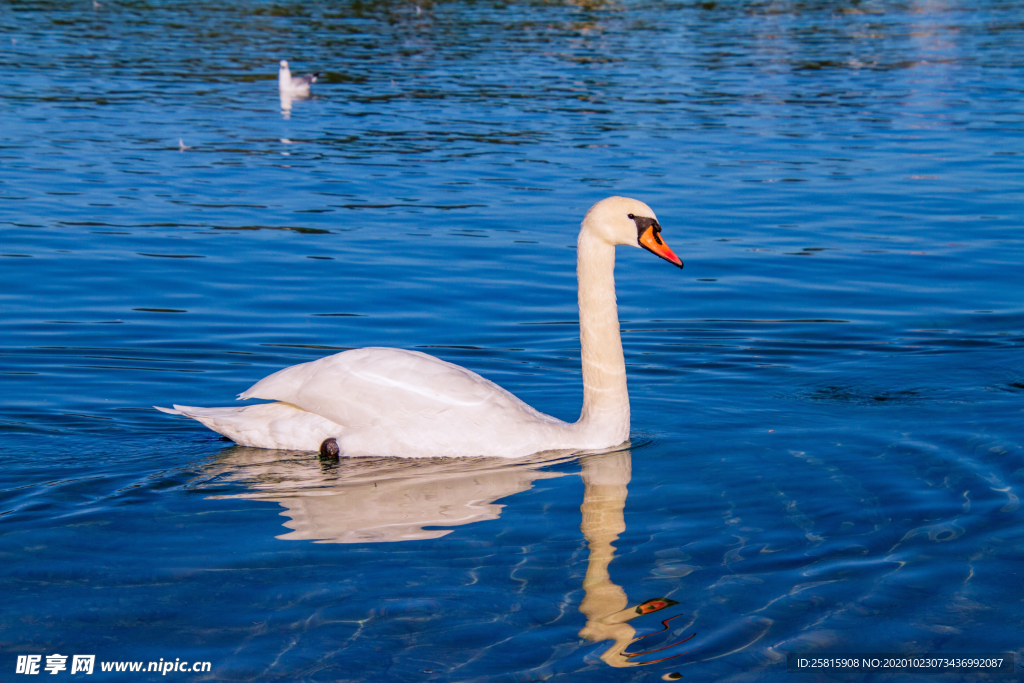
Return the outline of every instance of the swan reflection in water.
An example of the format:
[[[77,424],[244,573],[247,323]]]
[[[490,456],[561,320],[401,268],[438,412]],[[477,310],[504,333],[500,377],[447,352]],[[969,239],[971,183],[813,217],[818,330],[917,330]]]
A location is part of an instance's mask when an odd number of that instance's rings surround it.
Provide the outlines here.
[[[245,484],[250,492],[219,497],[275,501],[285,508],[281,515],[290,519],[283,525],[292,530],[276,538],[324,543],[367,543],[436,539],[452,532],[451,527],[499,518],[503,506],[495,501],[532,488],[534,481],[567,475],[542,468],[578,457],[571,454],[548,453],[517,460],[490,458],[419,459],[371,458],[343,459],[334,462],[295,458],[295,453],[233,446],[208,471],[207,485],[226,480]],[[609,570],[618,536],[625,531],[624,511],[631,471],[631,454],[628,450],[580,457],[584,493],[581,529],[590,549],[583,586],[585,595],[578,610],[588,619],[579,636],[594,642],[613,641],[599,658],[613,668],[639,666],[672,659],[688,652],[650,659],[693,637],[650,650],[626,651],[635,642],[668,630],[674,617],[662,621],[663,630],[638,637],[630,621],[677,605],[668,598],[655,598],[631,605],[623,588],[611,581]]]
[[[561,473],[539,471],[540,467],[560,461],[552,458],[511,461],[494,458],[417,459],[373,458],[338,459],[332,462],[296,458],[293,452],[233,446],[208,472],[216,478],[237,481],[252,491],[225,497],[277,502],[286,509],[280,514],[291,519],[283,525],[293,530],[276,538],[287,540],[303,540],[321,543],[368,543],[436,539],[451,533],[451,528],[428,529],[424,527],[452,527],[498,518],[504,506],[494,501],[531,488],[533,480],[565,476]]]
[[[583,584],[585,594],[579,609],[588,619],[579,635],[595,642],[611,640],[614,644],[600,655],[600,659],[610,666],[618,668],[651,664],[680,656],[686,652],[643,661],[634,659],[661,653],[693,638],[695,634],[680,641],[653,650],[626,652],[630,645],[653,634],[635,637],[636,629],[627,622],[679,604],[667,598],[655,598],[630,606],[625,590],[611,580],[608,567],[616,552],[613,544],[625,530],[624,511],[631,471],[631,452],[620,451],[581,458],[584,493],[581,528],[589,548],[588,566]],[[669,629],[668,622],[678,617],[671,617],[662,622],[664,632]]]

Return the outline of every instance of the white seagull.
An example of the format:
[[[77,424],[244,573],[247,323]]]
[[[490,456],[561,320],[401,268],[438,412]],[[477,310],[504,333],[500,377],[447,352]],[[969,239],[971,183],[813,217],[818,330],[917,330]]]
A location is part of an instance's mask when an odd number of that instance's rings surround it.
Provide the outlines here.
[[[292,77],[287,60],[281,60],[279,74],[279,90],[292,96],[303,96],[309,94],[311,84],[317,81],[322,72],[317,72],[309,75],[293,76]]]

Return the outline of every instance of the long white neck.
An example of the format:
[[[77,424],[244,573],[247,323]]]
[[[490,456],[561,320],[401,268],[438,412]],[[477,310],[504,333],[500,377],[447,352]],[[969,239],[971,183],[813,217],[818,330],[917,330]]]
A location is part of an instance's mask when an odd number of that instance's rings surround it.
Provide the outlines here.
[[[596,236],[584,226],[579,236],[577,250],[577,265],[580,330],[584,400],[579,425],[588,433],[607,435],[609,443],[620,443],[629,439],[630,411],[625,366],[616,303],[614,276],[614,246]]]

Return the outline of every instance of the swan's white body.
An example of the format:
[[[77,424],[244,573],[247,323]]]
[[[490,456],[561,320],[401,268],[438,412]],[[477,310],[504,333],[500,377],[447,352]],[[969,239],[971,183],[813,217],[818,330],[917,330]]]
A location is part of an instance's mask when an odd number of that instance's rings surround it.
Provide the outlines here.
[[[292,77],[287,60],[281,60],[279,66],[279,89],[282,94],[286,94],[290,96],[300,96],[309,95],[311,83],[316,82],[320,72],[311,75],[293,76]]]
[[[579,421],[570,424],[537,411],[498,385],[464,368],[419,352],[386,348],[361,348],[284,369],[261,380],[238,398],[271,400],[277,402],[238,408],[201,408],[178,406],[162,411],[189,416],[240,444],[255,447],[316,451],[325,439],[335,439],[343,456],[444,457],[490,456],[516,458],[547,450],[595,450],[619,445],[629,439],[630,411],[614,288],[614,248],[616,244],[640,245],[682,267],[682,263],[657,236],[661,229],[649,207],[636,200],[612,197],[593,206],[582,223],[577,249],[584,404]]]

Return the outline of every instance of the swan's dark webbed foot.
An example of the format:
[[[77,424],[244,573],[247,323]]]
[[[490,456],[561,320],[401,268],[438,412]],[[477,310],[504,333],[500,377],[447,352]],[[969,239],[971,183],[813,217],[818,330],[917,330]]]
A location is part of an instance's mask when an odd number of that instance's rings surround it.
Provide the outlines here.
[[[322,457],[334,459],[339,458],[340,452],[339,446],[335,438],[327,438],[320,444],[319,452]]]

